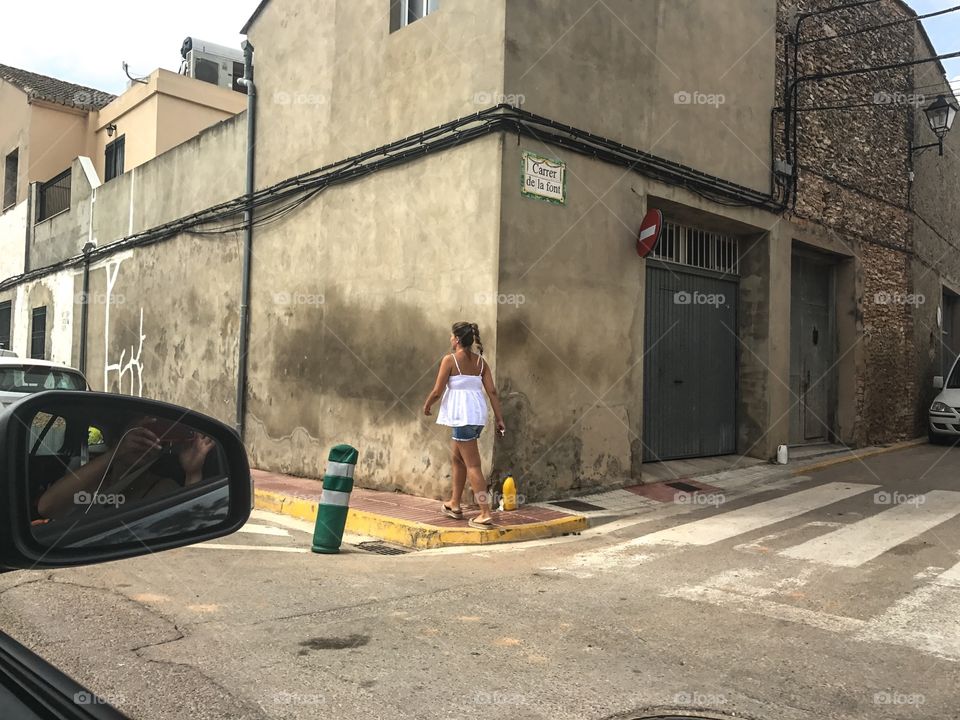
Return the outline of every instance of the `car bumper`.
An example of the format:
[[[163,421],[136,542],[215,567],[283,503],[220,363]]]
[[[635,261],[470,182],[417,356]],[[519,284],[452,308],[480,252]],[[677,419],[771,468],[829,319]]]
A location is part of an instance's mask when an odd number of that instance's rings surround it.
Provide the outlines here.
[[[960,415],[943,413],[933,414],[929,414],[929,427],[930,431],[940,435],[960,438]]]

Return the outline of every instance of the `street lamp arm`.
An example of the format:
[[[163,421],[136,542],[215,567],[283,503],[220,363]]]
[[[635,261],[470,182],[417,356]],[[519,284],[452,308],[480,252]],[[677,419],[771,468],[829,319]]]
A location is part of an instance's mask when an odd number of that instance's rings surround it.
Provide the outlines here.
[[[789,161],[795,164],[795,155],[796,149],[792,137],[796,130],[797,97],[799,86],[803,83],[827,79],[879,72],[900,68],[909,67],[960,57],[960,50],[922,59],[892,63],[876,66],[847,69],[801,76],[791,81],[786,90],[785,99],[784,147]]]

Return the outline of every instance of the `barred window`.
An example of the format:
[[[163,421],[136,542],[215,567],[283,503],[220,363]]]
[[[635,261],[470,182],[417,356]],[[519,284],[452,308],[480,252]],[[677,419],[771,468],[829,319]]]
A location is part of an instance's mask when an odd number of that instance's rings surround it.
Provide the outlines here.
[[[736,237],[676,223],[665,221],[663,227],[660,241],[650,257],[656,259],[702,269],[732,274],[739,274],[739,249]]]

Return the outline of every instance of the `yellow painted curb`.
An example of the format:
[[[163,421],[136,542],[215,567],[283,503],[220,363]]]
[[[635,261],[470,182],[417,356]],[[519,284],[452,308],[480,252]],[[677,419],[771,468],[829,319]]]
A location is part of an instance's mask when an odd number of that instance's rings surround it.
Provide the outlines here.
[[[280,493],[255,488],[254,495],[254,505],[255,509],[268,511],[293,517],[311,522],[315,522],[317,514],[317,503],[313,501],[284,495]]]
[[[588,528],[589,522],[585,516],[571,516],[532,524],[516,525],[502,525],[486,530],[481,530],[467,527],[461,528],[436,527],[427,524],[354,509],[349,509],[345,530],[350,533],[378,538],[395,544],[418,549],[430,549],[454,545],[483,545],[549,538],[582,531]],[[314,522],[317,514],[317,502],[255,488],[255,508]]]
[[[928,442],[926,438],[915,438],[917,439],[900,442],[890,446],[861,451],[855,450],[848,454],[838,457],[828,459],[799,468],[794,471],[794,475],[798,475],[823,469],[836,465],[857,460],[861,460],[875,456],[891,452],[925,444]]]

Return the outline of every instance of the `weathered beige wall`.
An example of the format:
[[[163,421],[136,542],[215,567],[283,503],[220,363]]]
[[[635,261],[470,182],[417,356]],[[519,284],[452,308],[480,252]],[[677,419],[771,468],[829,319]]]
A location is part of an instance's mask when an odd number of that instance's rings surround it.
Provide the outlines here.
[[[384,0],[272,0],[248,33],[255,48],[256,78],[260,102],[257,154],[257,186],[262,187],[478,111],[490,105],[482,96],[503,92],[504,20],[506,0],[443,0],[439,11],[396,32],[389,33],[389,2]]]
[[[45,103],[35,100],[31,105],[29,175],[32,181],[46,182],[67,169],[86,146],[90,116],[88,112]]]
[[[499,234],[500,139],[493,136],[344,185],[332,187],[283,221],[256,230],[254,242],[247,444],[253,466],[311,477],[322,477],[329,447],[343,441],[357,446],[361,454],[357,480],[360,485],[440,497],[449,488],[449,431],[419,413],[434,380],[441,357],[449,348],[450,324],[463,319],[479,323],[489,361],[497,368],[496,306],[486,300],[496,293]],[[489,470],[492,437],[489,432],[480,444]]]
[[[618,0],[589,4],[543,0],[526,0],[506,4],[506,99],[523,103],[521,108],[693,167],[697,169],[760,190],[770,189],[770,112],[774,105],[776,0],[648,0],[644,2]],[[691,103],[682,104],[678,93],[686,93]]]
[[[230,94],[234,100],[234,112],[226,112],[218,108],[200,104],[168,95],[160,96],[157,120],[157,154],[163,153],[196,135],[204,130],[243,112],[246,108],[246,97],[233,91],[211,87]]]
[[[25,200],[0,215],[0,281],[22,273],[24,269],[24,255],[26,244],[26,234],[28,218],[28,202]]]
[[[161,243],[118,254],[95,264],[91,269],[87,367],[88,379],[93,389],[152,397],[199,410],[232,424],[234,412],[241,242],[236,234],[200,238],[186,234]],[[78,303],[73,314],[79,319],[80,308]],[[78,273],[76,285],[79,290],[81,279]],[[80,351],[75,348],[74,363]]]
[[[95,135],[92,158],[100,178],[105,180],[105,152],[108,144],[124,136],[124,172],[134,168],[157,156],[158,110],[158,96],[153,94],[130,106],[128,110],[116,116],[107,115],[110,119],[99,128]],[[106,126],[109,122],[117,125],[117,130],[112,137],[107,135]],[[104,122],[104,113],[102,111],[97,126]]]
[[[29,175],[29,143],[30,109],[26,94],[3,80],[0,80],[0,151],[0,205],[3,201],[2,193],[5,180],[3,176],[5,172],[4,161],[8,154],[19,148],[17,199],[18,203],[26,199],[31,179]]]

